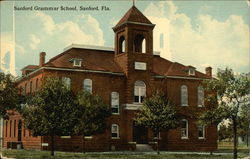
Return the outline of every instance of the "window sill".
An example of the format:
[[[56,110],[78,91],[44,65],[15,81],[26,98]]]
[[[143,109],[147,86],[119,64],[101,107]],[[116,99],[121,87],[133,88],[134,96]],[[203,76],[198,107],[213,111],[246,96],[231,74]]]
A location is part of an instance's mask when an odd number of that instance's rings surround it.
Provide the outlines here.
[[[120,115],[120,113],[112,113],[112,115]]]
[[[205,140],[205,137],[198,137],[199,140]]]
[[[115,139],[116,140],[121,138],[119,137],[113,137],[110,139]]]
[[[182,139],[186,140],[190,138],[186,137],[181,137],[181,139]]]
[[[94,137],[92,136],[86,136],[83,138],[88,139],[92,139]]]
[[[198,105],[198,107],[199,107],[201,108],[206,106],[202,105]]]
[[[180,105],[184,107],[190,106],[188,105]]]

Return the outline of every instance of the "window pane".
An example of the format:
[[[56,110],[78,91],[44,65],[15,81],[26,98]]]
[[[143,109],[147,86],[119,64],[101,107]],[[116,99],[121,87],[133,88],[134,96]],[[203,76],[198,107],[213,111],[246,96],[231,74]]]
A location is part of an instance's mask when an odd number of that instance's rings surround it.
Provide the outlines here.
[[[185,86],[181,86],[181,105],[188,105],[188,97],[187,86],[183,85]]]
[[[89,92],[92,93],[92,80],[90,79],[85,79],[84,82],[83,86],[84,90]]]
[[[142,81],[136,81],[134,87],[134,102],[141,103],[142,103],[144,98],[145,98],[146,94],[146,86],[144,82]]]
[[[63,77],[62,79],[64,83],[65,83],[68,88],[70,88],[71,83],[71,79],[67,77]]]
[[[112,137],[118,137],[118,134],[116,133],[112,133]]]
[[[188,136],[188,121],[186,120],[182,120],[181,123],[181,137],[183,138],[187,138]]]
[[[134,102],[137,102],[138,104],[139,100],[139,96],[134,96]]]
[[[198,127],[198,137],[200,138],[204,138],[204,126],[200,125]]]

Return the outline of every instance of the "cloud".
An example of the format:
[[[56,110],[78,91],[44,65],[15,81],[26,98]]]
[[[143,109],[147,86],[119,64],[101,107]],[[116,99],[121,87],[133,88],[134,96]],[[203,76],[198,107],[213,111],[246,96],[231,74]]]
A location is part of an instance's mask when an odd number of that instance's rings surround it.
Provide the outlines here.
[[[29,64],[38,64],[38,56],[39,52],[44,51],[47,53],[47,59],[55,56],[62,52],[63,49],[73,43],[76,44],[101,45],[105,43],[102,30],[100,27],[99,23],[95,18],[90,15],[84,15],[72,17],[71,20],[57,22],[49,15],[43,12],[36,12],[35,14],[22,16],[20,21],[25,20],[29,22],[25,23],[19,23],[20,28],[25,28],[18,31],[19,37],[18,35],[17,40],[24,49],[22,50],[26,50],[25,54],[25,58],[22,54],[17,54],[18,61],[17,62],[17,67],[20,68],[24,67],[27,63],[27,56],[29,59]],[[32,28],[32,32],[28,28]]]
[[[177,8],[172,1],[163,1],[155,3],[150,3],[145,10],[145,12],[149,17],[152,22],[156,23],[156,26],[154,34],[156,33],[156,41],[154,38],[154,42],[157,42],[157,34],[164,32],[164,35],[167,36],[167,41],[163,41],[169,48],[168,50],[160,54],[164,57],[169,57],[168,53],[170,53],[173,60],[188,65],[193,65],[199,69],[204,70],[204,64],[210,64],[214,68],[223,68],[227,66],[232,67],[235,71],[248,72],[249,70],[249,30],[248,26],[244,21],[242,17],[238,15],[232,15],[223,21],[219,21],[210,15],[205,13],[198,15],[197,19],[193,21],[194,25],[191,24],[192,19],[185,14],[179,13]],[[161,21],[165,21],[165,25],[161,25]],[[166,14],[166,8],[171,8]],[[153,12],[158,8],[157,14]],[[158,24],[160,27],[156,28]]]
[[[30,48],[34,50],[38,47],[37,46],[41,41],[36,35],[32,34],[30,36],[30,42],[31,40],[30,47]]]

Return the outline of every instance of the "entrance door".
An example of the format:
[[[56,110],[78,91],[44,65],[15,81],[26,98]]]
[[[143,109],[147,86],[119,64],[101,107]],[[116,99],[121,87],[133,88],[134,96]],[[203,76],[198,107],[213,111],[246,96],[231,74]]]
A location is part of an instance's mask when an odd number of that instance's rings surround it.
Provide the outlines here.
[[[18,122],[18,142],[21,142],[22,130],[22,121],[20,119]]]
[[[134,125],[136,124],[134,122],[133,126],[134,124],[133,129],[133,141],[136,142],[138,143],[136,144],[147,144],[148,142],[148,129],[143,126]]]

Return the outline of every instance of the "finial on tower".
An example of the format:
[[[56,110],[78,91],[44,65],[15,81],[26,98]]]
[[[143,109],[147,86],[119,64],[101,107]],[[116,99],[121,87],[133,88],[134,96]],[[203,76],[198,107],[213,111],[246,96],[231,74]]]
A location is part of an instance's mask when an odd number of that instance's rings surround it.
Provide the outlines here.
[[[135,6],[135,4],[134,0],[133,1],[133,6]]]

